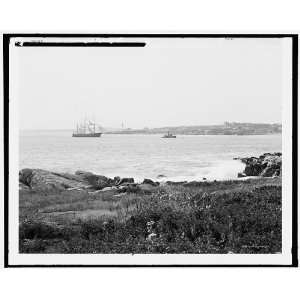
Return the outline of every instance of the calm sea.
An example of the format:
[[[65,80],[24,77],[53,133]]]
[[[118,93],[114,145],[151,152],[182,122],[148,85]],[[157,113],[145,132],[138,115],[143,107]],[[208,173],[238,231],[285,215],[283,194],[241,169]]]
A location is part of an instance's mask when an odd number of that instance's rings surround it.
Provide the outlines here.
[[[229,179],[236,178],[238,173],[244,169],[244,165],[238,161],[233,160],[233,157],[256,156],[266,152],[281,152],[281,135],[247,136],[179,136],[175,139],[165,139],[158,135],[119,135],[105,134],[100,138],[71,138],[71,131],[22,131],[20,135],[20,168],[38,168],[55,171],[73,173],[77,170],[84,170],[111,177],[117,176],[126,177],[133,177],[137,180],[148,178],[156,179],[161,174],[166,176],[168,180],[200,180],[205,176],[208,180],[217,179]]]

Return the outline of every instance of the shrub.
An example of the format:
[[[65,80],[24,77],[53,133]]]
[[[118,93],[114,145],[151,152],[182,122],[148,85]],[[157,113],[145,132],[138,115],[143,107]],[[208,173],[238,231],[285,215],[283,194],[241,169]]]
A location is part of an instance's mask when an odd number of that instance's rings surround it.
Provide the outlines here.
[[[56,226],[54,227],[42,222],[34,222],[28,221],[30,222],[24,222],[20,224],[19,229],[19,238],[22,239],[48,239],[65,238],[69,238],[72,234],[72,230],[69,228],[60,228]]]

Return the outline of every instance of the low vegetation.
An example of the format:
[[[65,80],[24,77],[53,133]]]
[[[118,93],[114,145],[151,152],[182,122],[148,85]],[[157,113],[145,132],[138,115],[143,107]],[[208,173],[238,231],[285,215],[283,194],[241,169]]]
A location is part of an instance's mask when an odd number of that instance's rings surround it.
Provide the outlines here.
[[[20,190],[20,212],[19,249],[21,253],[274,253],[281,252],[281,178],[261,178],[259,179],[212,182],[196,182],[186,185],[164,185],[149,192],[140,191],[123,193],[112,191],[93,193],[85,191],[56,191],[40,192],[29,190]]]

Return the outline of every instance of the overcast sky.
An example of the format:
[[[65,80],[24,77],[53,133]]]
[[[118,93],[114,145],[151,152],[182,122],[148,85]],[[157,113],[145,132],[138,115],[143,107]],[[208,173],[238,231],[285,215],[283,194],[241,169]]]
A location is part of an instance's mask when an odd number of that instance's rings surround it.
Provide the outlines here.
[[[17,83],[17,97],[19,105],[20,129],[71,129],[86,116],[95,118],[98,123],[105,127],[121,127],[122,121],[126,127],[136,128],[187,125],[217,124],[227,121],[272,123],[281,121],[283,45],[281,39],[135,39],[135,41],[147,41],[145,48],[87,48],[17,47],[17,68],[13,78]]]

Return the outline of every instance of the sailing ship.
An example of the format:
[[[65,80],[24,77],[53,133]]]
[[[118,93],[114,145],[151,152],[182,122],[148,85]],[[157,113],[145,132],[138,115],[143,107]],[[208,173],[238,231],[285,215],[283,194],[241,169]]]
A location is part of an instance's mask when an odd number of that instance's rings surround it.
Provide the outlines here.
[[[100,133],[100,126],[99,126],[94,122],[89,121],[85,120],[83,123],[79,124],[77,124],[76,131],[73,132],[72,137],[101,137],[102,133],[101,131]]]
[[[162,137],[164,138],[176,138],[176,135],[174,135],[168,131],[169,132]]]

